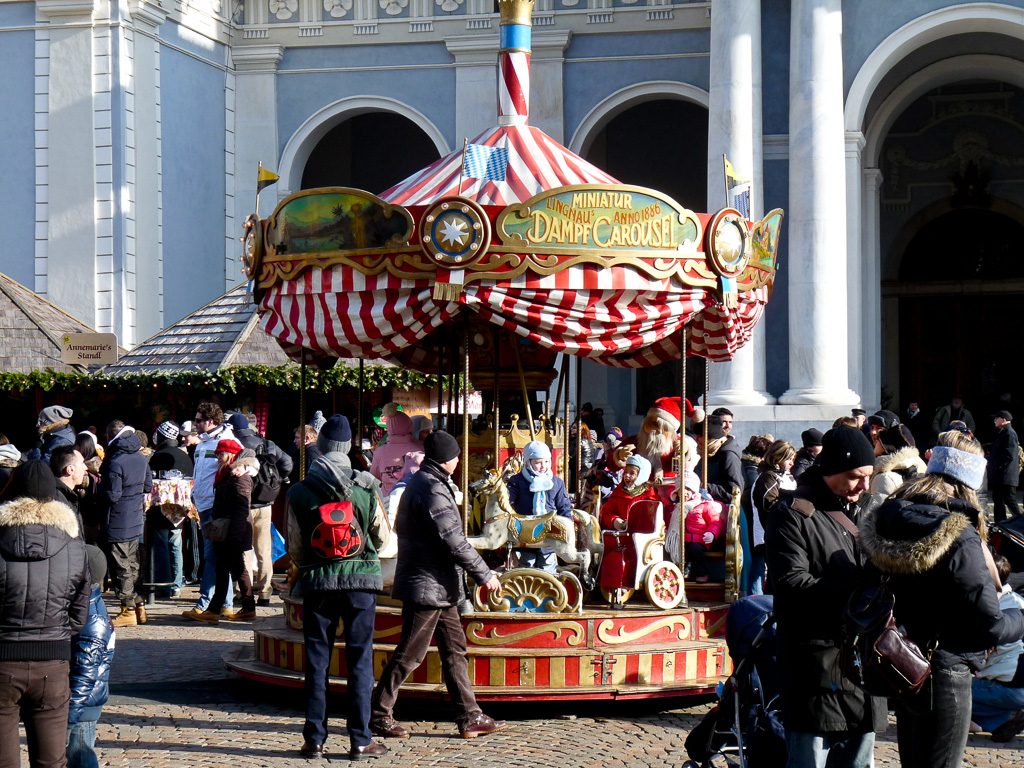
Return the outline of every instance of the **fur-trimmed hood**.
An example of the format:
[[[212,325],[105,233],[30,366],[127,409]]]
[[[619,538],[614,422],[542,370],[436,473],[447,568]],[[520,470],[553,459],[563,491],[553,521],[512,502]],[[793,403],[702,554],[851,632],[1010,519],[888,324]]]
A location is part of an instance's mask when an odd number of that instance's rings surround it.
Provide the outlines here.
[[[0,552],[5,559],[38,560],[48,559],[66,547],[69,541],[79,535],[79,523],[72,509],[62,502],[54,500],[42,502],[26,496],[0,505]]]
[[[884,573],[905,575],[924,573],[934,568],[943,557],[949,553],[964,532],[972,527],[972,519],[976,519],[979,513],[962,501],[951,499],[945,507],[939,507],[929,503],[898,499],[891,499],[861,520],[859,543],[871,562]]]
[[[926,474],[927,466],[922,459],[916,447],[907,446],[892,453],[877,457],[874,466],[874,474],[880,474],[888,472],[897,472],[903,475],[908,474],[908,470],[916,470],[916,474]]]

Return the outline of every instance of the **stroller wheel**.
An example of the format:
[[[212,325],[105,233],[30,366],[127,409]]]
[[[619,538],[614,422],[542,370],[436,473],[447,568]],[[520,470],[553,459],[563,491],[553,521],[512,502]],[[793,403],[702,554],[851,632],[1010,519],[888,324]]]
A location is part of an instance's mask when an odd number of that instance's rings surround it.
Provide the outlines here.
[[[700,764],[692,760],[688,760],[682,764],[681,768],[701,768]]]

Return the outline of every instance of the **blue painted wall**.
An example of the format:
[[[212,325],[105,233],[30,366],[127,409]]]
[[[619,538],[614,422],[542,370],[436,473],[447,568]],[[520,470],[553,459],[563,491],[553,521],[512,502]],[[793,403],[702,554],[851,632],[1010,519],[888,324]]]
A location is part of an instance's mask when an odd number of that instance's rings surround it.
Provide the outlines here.
[[[165,320],[168,324],[222,293],[225,285],[225,74],[223,70],[164,46],[161,52],[161,106],[162,140],[164,296]],[[210,57],[223,56],[223,51],[214,51]]]
[[[34,149],[34,34],[31,30],[7,32],[4,28],[33,25],[34,21],[34,5],[30,3],[0,4],[0,70],[4,71],[0,85],[0,100],[4,105],[0,113],[0,166],[3,170],[4,183],[0,184],[0,206],[5,218],[5,247],[0,250],[0,270],[31,289],[34,285],[35,156]]]
[[[287,50],[278,71],[277,92],[279,123],[279,153],[303,122],[324,107],[346,97],[371,94],[397,100],[421,112],[443,132],[451,147],[455,142],[455,68],[444,45],[414,44],[403,46],[364,46],[334,49]],[[310,69],[371,67],[361,71],[305,71]],[[372,69],[373,66],[409,67],[393,69]]]
[[[709,57],[705,55],[683,58],[648,59],[635,57],[684,53],[707,54],[710,50],[710,33],[706,30],[693,31],[657,32],[641,35],[580,35],[573,37],[567,50],[564,72],[564,122],[567,141],[590,111],[609,96],[622,88],[649,81],[662,80],[682,82],[707,90],[709,86]],[[606,57],[628,57],[602,61],[591,60]]]
[[[966,4],[955,0],[870,0],[844,0],[843,48],[844,60],[844,90],[848,91],[861,66],[874,49],[890,34],[914,19],[938,9]],[[1000,0],[1000,4],[1024,9],[1024,0]]]

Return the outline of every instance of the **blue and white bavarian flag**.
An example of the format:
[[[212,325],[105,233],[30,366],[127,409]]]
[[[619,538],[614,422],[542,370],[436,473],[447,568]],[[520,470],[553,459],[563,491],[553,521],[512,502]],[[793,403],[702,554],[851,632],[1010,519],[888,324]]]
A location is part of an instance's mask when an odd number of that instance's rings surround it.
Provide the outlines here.
[[[464,154],[463,163],[463,173],[466,178],[482,179],[501,182],[505,180],[508,161],[509,151],[506,146],[490,146],[474,144],[467,144]]]

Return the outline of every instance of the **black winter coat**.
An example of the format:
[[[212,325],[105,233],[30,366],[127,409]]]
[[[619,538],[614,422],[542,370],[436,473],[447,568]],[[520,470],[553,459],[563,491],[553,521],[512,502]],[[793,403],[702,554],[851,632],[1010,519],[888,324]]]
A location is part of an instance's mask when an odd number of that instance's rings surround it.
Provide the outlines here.
[[[777,621],[780,668],[787,670],[783,684],[783,715],[787,728],[809,733],[840,732],[859,734],[885,729],[887,712],[885,700],[871,698],[844,675],[841,660],[842,614],[851,594],[861,581],[862,569],[855,539],[827,511],[845,511],[855,524],[858,514],[829,490],[818,468],[811,468],[800,477],[796,492],[784,492],[776,505],[769,510],[766,529],[766,557],[768,572],[774,591],[774,610]]]
[[[1019,445],[1018,436],[1010,424],[1006,424],[1003,428],[998,431],[991,445],[987,469],[989,486],[1017,486],[1020,475],[1018,457],[1018,449]]]
[[[72,725],[78,723],[98,720],[103,705],[107,702],[109,694],[108,680],[114,653],[114,629],[103,601],[101,588],[97,585],[92,590],[89,603],[87,622],[73,639],[70,673],[70,696],[68,722]]]
[[[242,458],[225,468],[219,470],[215,480],[215,492],[212,513],[212,519],[230,519],[226,543],[233,543],[245,551],[253,548],[253,535],[250,500],[252,491],[253,476],[247,472],[237,476],[232,470],[247,468],[256,473],[260,467],[256,458]]]
[[[245,448],[250,449],[257,453],[265,452],[274,458],[277,468],[282,479],[290,478],[293,468],[293,459],[272,441],[264,438],[251,429],[235,430],[235,437]]]
[[[149,469],[160,477],[160,473],[175,470],[181,472],[184,477],[192,477],[194,469],[194,462],[187,452],[178,446],[177,442],[172,440],[161,440],[157,445],[156,449],[149,459]]]
[[[1024,637],[1024,616],[1016,609],[1000,610],[997,592],[983,556],[983,544],[975,525],[980,513],[962,501],[952,498],[941,508],[923,500],[890,499],[860,522],[861,545],[872,566],[891,577],[889,583],[895,597],[894,617],[922,649],[938,643],[932,662],[933,669],[945,669],[963,661],[976,670],[983,664],[988,650],[998,645],[1016,641]]]
[[[707,490],[713,498],[727,507],[731,504],[733,486],[742,492],[744,488],[744,478],[741,461],[741,451],[738,442],[730,436],[714,455],[708,458]],[[696,471],[699,477],[702,473],[699,465]]]
[[[52,452],[58,447],[64,445],[74,445],[76,440],[76,434],[74,429],[69,423],[64,426],[47,433],[43,436],[40,451],[40,458],[49,465]]]
[[[802,448],[797,451],[791,473],[795,478],[799,478],[806,470],[815,465],[816,461],[816,457],[809,454],[805,448]]]
[[[85,543],[80,537],[78,522],[68,505],[56,500],[41,502],[25,496],[0,505],[0,661],[44,660],[67,660],[70,655],[72,634],[79,631],[87,618],[90,583]]]
[[[409,481],[401,498],[397,513],[398,557],[392,594],[395,598],[423,606],[441,608],[457,605],[463,598],[463,570],[467,571],[477,583],[483,584],[491,577],[491,571],[463,534],[463,523],[457,507],[450,477],[438,463],[427,459]]]
[[[152,489],[152,477],[147,457],[141,453],[141,443],[134,433],[126,433],[112,442],[108,447],[107,455],[100,469],[101,479],[99,489],[100,501],[106,505],[105,539],[109,542],[119,542],[137,540],[142,536],[144,521],[144,498]]]

